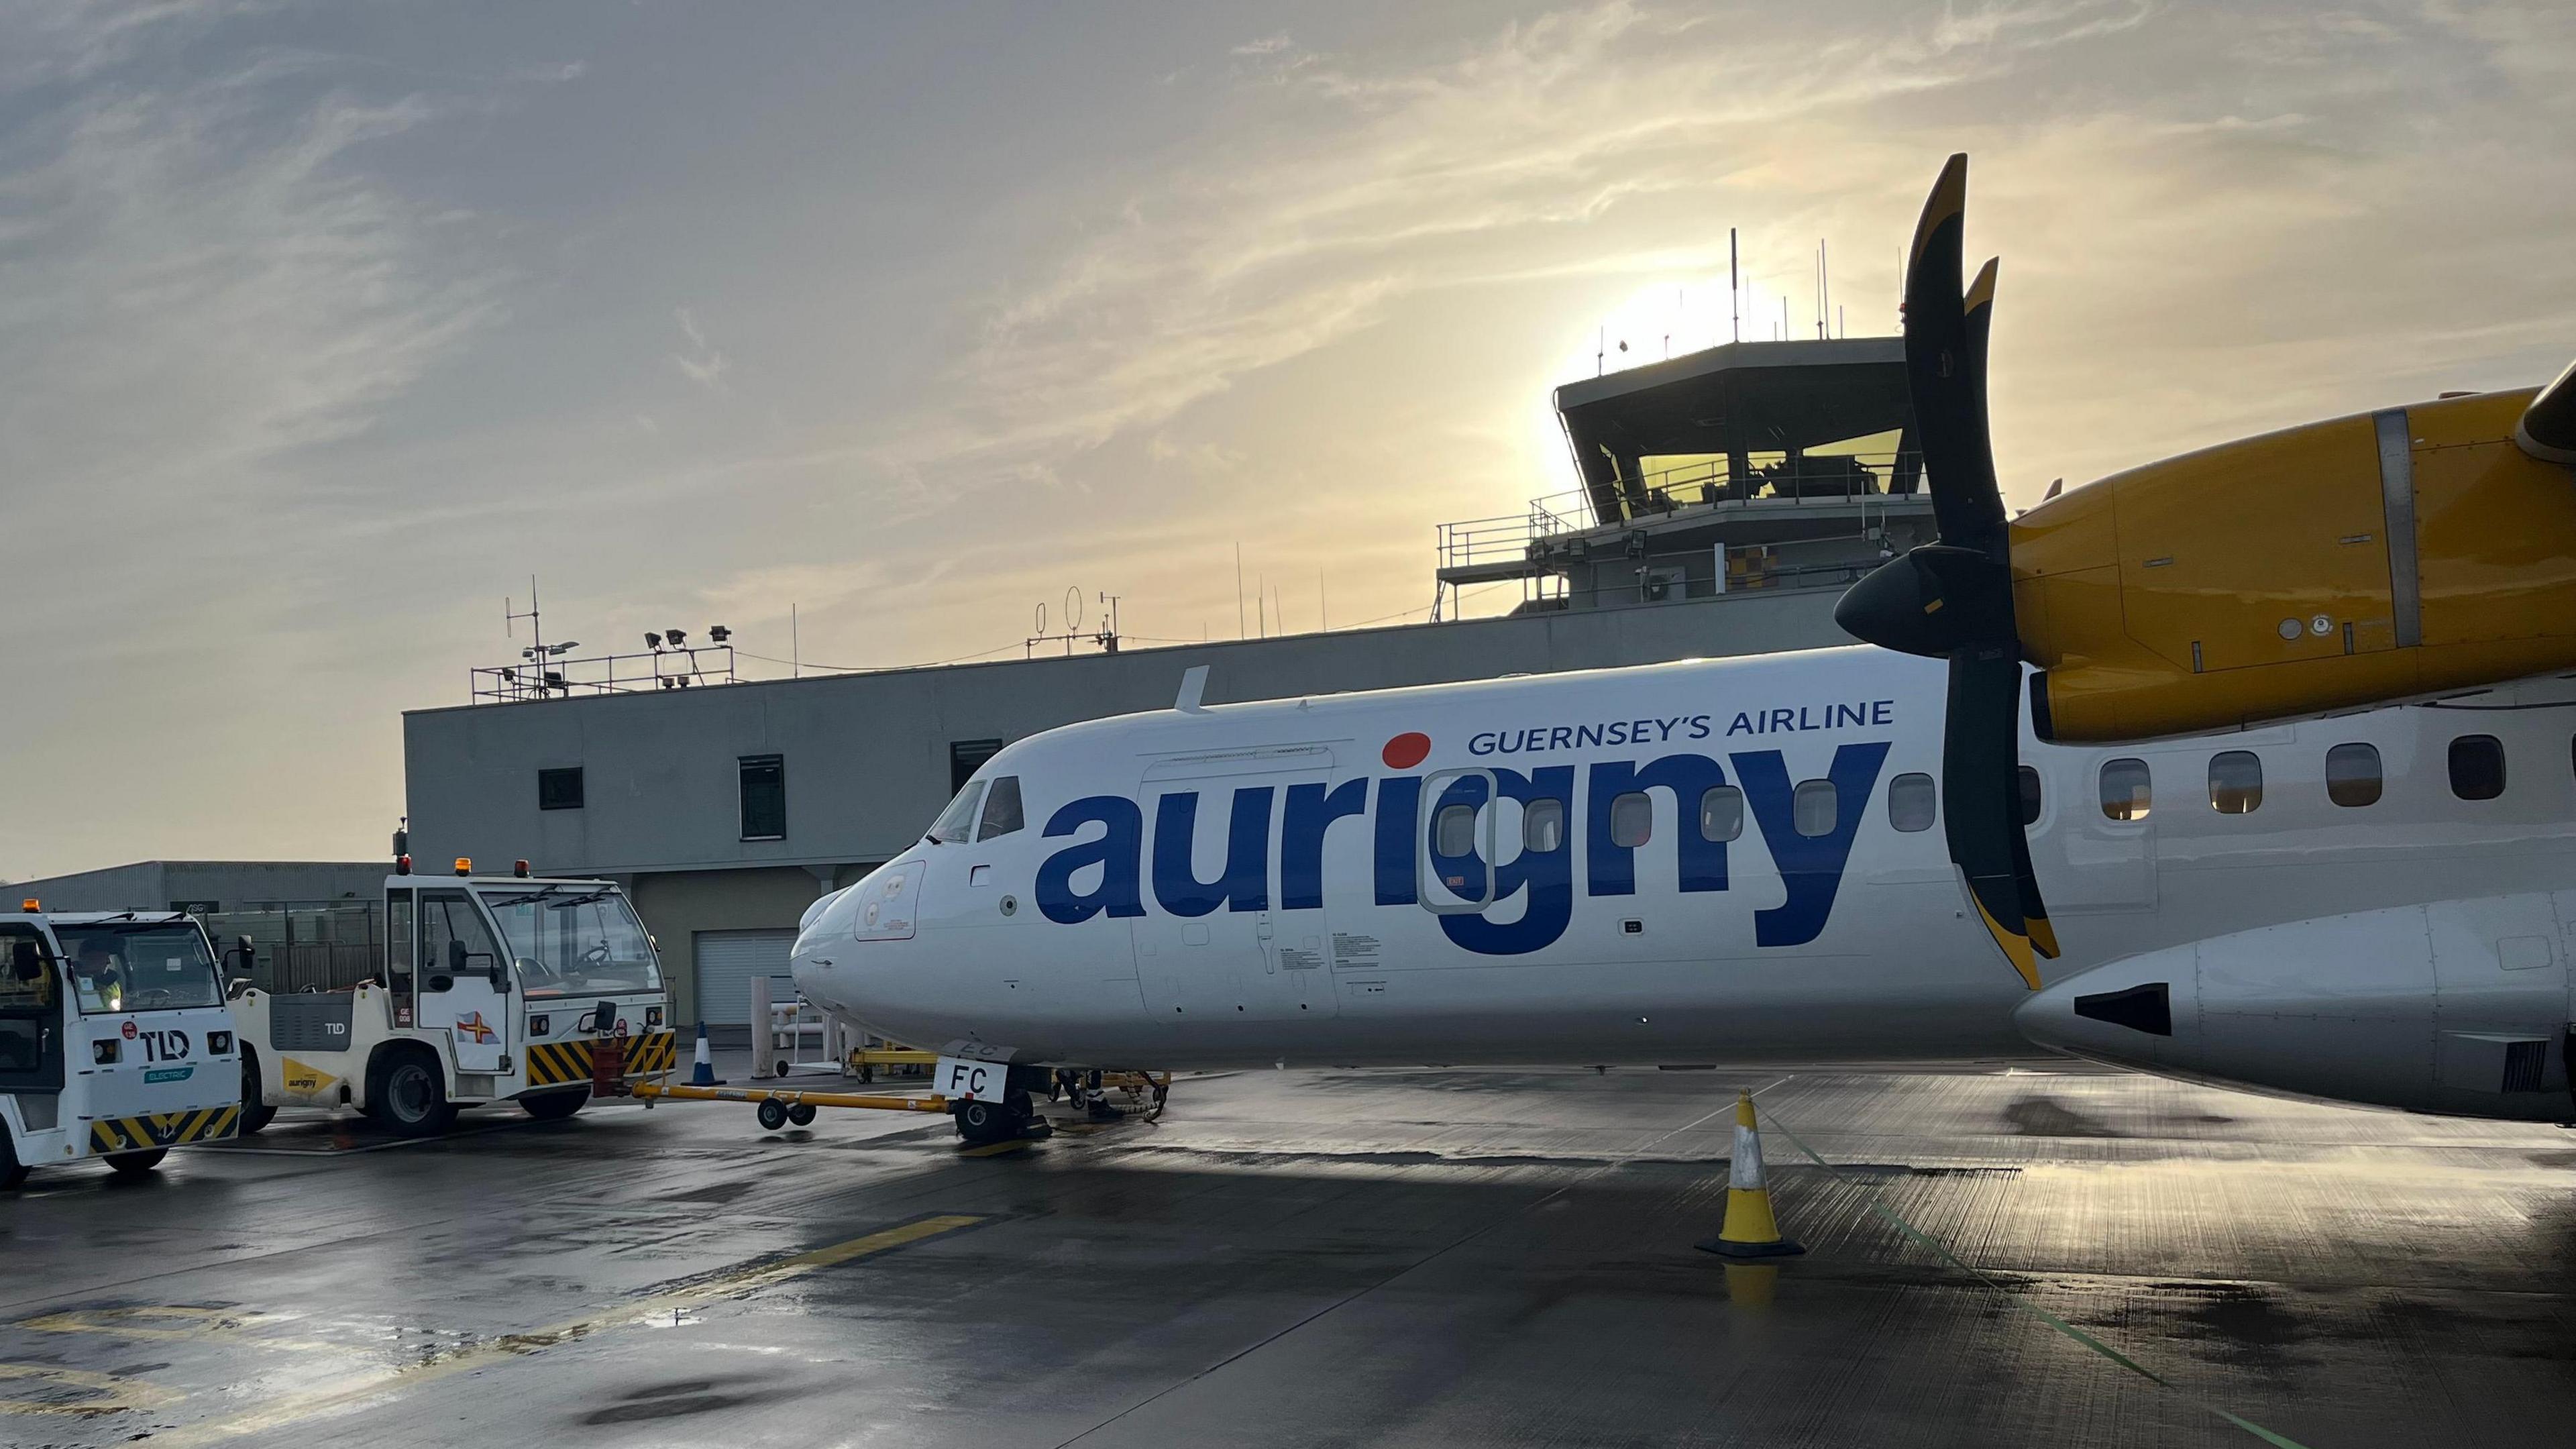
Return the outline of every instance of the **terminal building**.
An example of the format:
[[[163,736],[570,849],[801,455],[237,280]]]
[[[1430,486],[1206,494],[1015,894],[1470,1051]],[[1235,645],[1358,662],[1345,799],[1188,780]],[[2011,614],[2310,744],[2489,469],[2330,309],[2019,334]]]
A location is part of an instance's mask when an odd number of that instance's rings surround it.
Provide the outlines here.
[[[655,637],[652,654],[528,661],[477,672],[471,703],[405,714],[404,751],[412,849],[426,863],[464,855],[495,869],[524,857],[541,874],[611,876],[629,891],[671,975],[679,1017],[726,1035],[747,1031],[751,980],[783,972],[797,920],[818,895],[850,884],[912,843],[964,780],[1005,742],[1075,721],[1170,707],[1185,669],[1207,664],[1209,704],[1848,644],[1830,614],[1844,588],[1886,558],[1931,536],[1897,338],[1733,344],[1561,387],[1555,400],[1584,487],[1569,496],[1533,500],[1527,514],[1440,526],[1435,569],[1444,606],[1462,590],[1513,581],[1523,599],[1503,617],[1160,648],[956,666],[733,683],[728,649]]]

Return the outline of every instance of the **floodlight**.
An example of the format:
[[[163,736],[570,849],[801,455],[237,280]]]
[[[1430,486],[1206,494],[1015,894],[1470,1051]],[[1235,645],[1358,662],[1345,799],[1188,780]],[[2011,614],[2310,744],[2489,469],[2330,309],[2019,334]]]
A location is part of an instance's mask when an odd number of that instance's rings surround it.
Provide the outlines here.
[[[659,652],[663,644],[663,637],[659,632],[647,632],[644,637],[649,650]]]
[[[727,626],[716,625],[710,627],[707,631],[707,636],[713,643],[720,644],[726,643],[730,639],[731,631]]]
[[[685,647],[685,630],[673,628],[665,631],[666,638],[672,647]]]

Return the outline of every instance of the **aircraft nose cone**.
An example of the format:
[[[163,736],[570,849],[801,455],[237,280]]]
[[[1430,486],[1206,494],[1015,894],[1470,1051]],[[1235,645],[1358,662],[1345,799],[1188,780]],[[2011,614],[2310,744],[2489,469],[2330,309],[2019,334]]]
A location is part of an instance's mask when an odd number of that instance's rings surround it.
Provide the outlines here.
[[[2103,965],[2054,983],[2023,1002],[2015,1011],[2016,1026],[2035,1044],[2072,1055],[2128,1066],[2171,1068],[2189,1065],[2198,1041],[2195,958],[2191,947],[2146,953]]]

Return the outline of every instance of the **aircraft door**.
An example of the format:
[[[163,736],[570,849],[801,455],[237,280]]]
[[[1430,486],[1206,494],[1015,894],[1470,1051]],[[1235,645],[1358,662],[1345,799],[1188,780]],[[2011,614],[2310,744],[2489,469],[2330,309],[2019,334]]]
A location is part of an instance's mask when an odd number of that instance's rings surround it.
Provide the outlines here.
[[[0,925],[0,1093],[59,1093],[65,1085],[65,993],[55,951],[42,932],[28,924]]]
[[[1323,946],[1330,933],[1320,904],[1283,902],[1280,896],[1283,822],[1292,794],[1323,791],[1329,784],[1332,753],[1324,746],[1287,746],[1204,759],[1170,758],[1148,764],[1139,792],[1148,816],[1146,913],[1131,920],[1139,986],[1148,1016],[1172,1024],[1320,1019],[1332,1015],[1334,998]]]
[[[1416,833],[1416,877],[1419,904],[1436,914],[1476,914],[1495,903],[1496,872],[1491,866],[1501,860],[1500,840],[1506,807],[1497,778],[1492,770],[1469,768],[1436,771],[1424,779],[1421,797],[1429,801],[1428,819]]]
[[[2131,912],[2153,910],[2159,901],[2155,812],[2181,805],[2188,785],[2181,764],[2172,756],[2159,758],[2117,750],[2085,758],[2079,773],[2055,772],[2045,780],[2046,793],[2031,824],[2031,845],[2044,899],[2053,913]],[[2030,816],[2028,780],[2025,776],[2025,818]],[[2054,857],[2058,868],[2041,863]]]
[[[458,1071],[495,1074],[512,1048],[511,958],[503,954],[479,907],[463,889],[424,889],[418,898],[420,978],[415,1018],[420,1029],[450,1031]]]

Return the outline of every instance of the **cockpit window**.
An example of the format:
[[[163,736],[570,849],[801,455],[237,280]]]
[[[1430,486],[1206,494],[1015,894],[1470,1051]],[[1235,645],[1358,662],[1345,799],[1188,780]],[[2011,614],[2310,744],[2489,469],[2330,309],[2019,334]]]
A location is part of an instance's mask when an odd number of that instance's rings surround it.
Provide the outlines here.
[[[927,838],[934,843],[944,844],[965,843],[971,840],[978,807],[986,785],[981,781],[970,781],[936,820],[927,833]]]
[[[978,842],[1017,832],[1023,828],[1023,811],[1019,781],[1016,776],[1003,776],[992,781],[986,794],[980,814],[980,823],[975,836]]]

